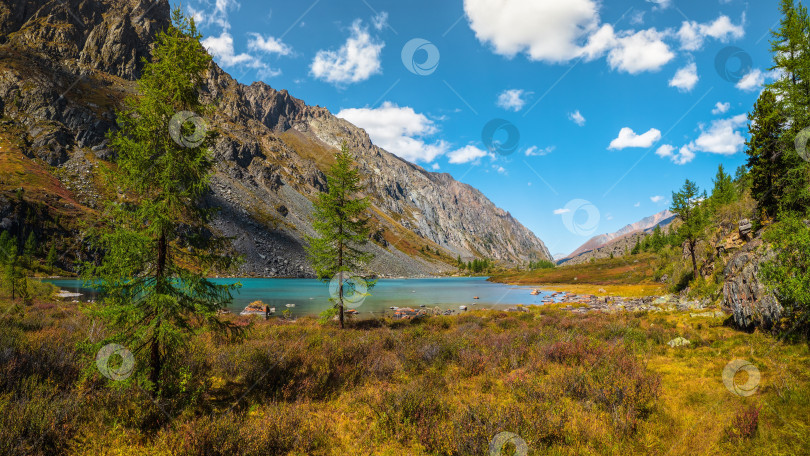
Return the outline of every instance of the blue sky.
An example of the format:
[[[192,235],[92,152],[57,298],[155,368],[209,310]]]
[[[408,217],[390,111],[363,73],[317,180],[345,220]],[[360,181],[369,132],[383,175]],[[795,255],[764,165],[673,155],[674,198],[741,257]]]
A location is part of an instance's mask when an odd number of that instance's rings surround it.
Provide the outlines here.
[[[473,185],[542,238],[553,253],[569,253],[593,235],[613,231],[668,207],[671,194],[687,177],[708,188],[719,164],[732,171],[745,161],[746,116],[765,82],[770,80],[769,30],[778,23],[778,1],[708,0],[703,2],[680,0],[451,0],[442,1],[334,0],[304,1],[188,0],[182,6],[197,18],[207,46],[217,62],[243,84],[259,80],[365,127],[376,144],[427,169],[452,174],[456,179]]]

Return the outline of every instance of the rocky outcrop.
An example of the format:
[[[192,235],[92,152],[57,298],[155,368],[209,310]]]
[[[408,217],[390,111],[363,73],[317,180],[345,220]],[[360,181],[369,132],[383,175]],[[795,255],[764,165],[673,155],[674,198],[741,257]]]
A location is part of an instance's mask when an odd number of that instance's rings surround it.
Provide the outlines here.
[[[760,280],[759,275],[761,265],[775,257],[775,253],[763,245],[762,239],[758,238],[747,244],[729,260],[724,270],[725,280],[723,288],[723,297],[722,306],[725,311],[731,313],[735,324],[740,328],[751,329],[755,327],[771,328],[779,319],[783,309],[775,297]]]
[[[425,275],[451,272],[457,255],[463,258],[485,257],[506,262],[521,262],[531,259],[551,259],[545,245],[507,212],[497,207],[476,189],[454,180],[450,175],[429,172],[374,145],[365,131],[331,114],[327,109],[308,105],[283,90],[277,90],[262,82],[242,85],[212,63],[202,97],[218,106],[208,123],[220,133],[211,150],[218,161],[209,202],[223,208],[213,227],[234,239],[234,247],[247,258],[240,275],[309,276],[313,273],[304,260],[305,235],[311,235],[312,199],[328,188],[324,174],[336,149],[345,142],[357,156],[372,204],[373,237],[369,247],[378,257],[369,269],[399,276]],[[115,156],[106,146],[106,134],[116,126],[114,113],[126,96],[135,93],[135,81],[157,33],[170,25],[168,0],[0,0],[0,110],[26,133],[26,154],[57,168],[54,174],[89,207],[95,207],[92,185],[93,160],[109,160]]]

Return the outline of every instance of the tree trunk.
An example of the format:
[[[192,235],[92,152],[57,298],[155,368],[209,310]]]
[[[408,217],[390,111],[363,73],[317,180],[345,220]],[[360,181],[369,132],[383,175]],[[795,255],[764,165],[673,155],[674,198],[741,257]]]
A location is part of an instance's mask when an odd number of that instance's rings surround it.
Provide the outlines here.
[[[155,329],[156,333],[151,343],[150,366],[151,367],[150,374],[150,380],[152,384],[153,392],[152,390],[153,396],[157,396],[159,389],[159,378],[162,365],[162,361],[160,353],[159,339],[157,333],[160,327],[160,322],[158,322]]]
[[[343,233],[343,224],[341,219],[339,226],[338,258],[339,289],[339,328],[344,330],[344,313],[343,290],[343,272],[342,268],[343,264],[343,259],[344,247],[342,239]]]
[[[152,383],[153,395],[157,395],[159,391],[160,372],[162,368],[162,360],[160,350],[160,345],[159,334],[161,323],[159,315],[153,334],[151,345],[150,362],[150,380]],[[165,274],[168,252],[168,245],[165,233],[162,233],[158,241],[158,254],[156,274],[156,290],[157,294],[163,294],[163,282]]]
[[[339,325],[340,329],[344,329],[344,318],[343,295],[343,278],[341,271],[340,276],[339,295]]]

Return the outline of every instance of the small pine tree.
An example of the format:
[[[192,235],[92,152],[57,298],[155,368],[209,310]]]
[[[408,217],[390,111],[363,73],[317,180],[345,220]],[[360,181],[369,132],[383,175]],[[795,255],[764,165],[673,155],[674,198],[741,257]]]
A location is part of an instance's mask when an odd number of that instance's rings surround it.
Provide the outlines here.
[[[365,213],[371,204],[367,197],[357,197],[363,190],[360,172],[355,166],[354,158],[345,143],[335,155],[335,162],[327,175],[328,191],[319,195],[314,205],[314,215],[313,228],[318,236],[307,238],[309,245],[307,249],[309,258],[318,277],[323,280],[329,280],[339,273],[351,273],[360,268],[362,264],[371,260],[374,256],[359,249],[367,242],[369,229],[368,223],[369,219]],[[340,329],[344,328],[344,280],[340,280],[337,298],[335,304],[338,310]]]
[[[0,235],[0,265],[4,265],[8,264],[11,258],[12,254],[16,255],[17,251],[17,243],[16,238],[12,237],[8,231],[3,231]]]
[[[49,274],[53,274],[54,269],[57,258],[57,254],[55,244],[52,243],[45,260],[46,265],[48,268]]]
[[[699,187],[693,182],[687,179],[680,191],[672,193],[672,205],[670,209],[672,212],[678,215],[682,222],[678,229],[680,235],[688,245],[693,266],[694,275],[696,278],[700,276],[700,272],[697,266],[696,251],[697,244],[709,222],[709,219],[701,203],[701,197]],[[705,199],[705,193],[702,198]]]
[[[24,260],[25,264],[28,269],[33,269],[37,248],[37,244],[35,236],[33,232],[30,232],[28,237],[25,242],[23,252]]]
[[[729,204],[737,199],[737,192],[732,177],[726,173],[722,165],[720,163],[716,176],[713,181],[714,185],[711,196],[712,204],[716,207],[720,207]]]

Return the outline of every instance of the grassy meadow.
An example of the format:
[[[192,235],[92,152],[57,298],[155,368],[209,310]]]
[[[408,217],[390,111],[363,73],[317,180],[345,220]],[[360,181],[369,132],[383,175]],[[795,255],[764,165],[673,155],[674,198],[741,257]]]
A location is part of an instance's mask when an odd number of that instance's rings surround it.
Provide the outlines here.
[[[527,271],[518,271],[512,270],[496,273],[489,279],[495,282],[519,285],[533,285],[557,291],[564,291],[582,294],[593,294],[599,296],[609,296],[640,297],[667,294],[667,286],[656,280],[656,275],[659,259],[656,254],[644,253],[638,255],[596,260],[571,267],[560,267]]]
[[[1,301],[0,316],[0,454],[9,455],[326,455],[365,454],[394,455],[487,455],[493,437],[504,431],[519,435],[532,455],[643,454],[693,455],[734,454],[808,455],[810,444],[810,352],[806,343],[783,342],[765,333],[744,333],[725,325],[722,318],[690,317],[688,313],[594,313],[578,315],[551,306],[530,308],[528,312],[476,311],[453,317],[433,317],[412,321],[371,320],[350,322],[345,331],[309,318],[292,321],[229,317],[248,325],[244,340],[226,343],[205,332],[197,334],[178,356],[171,387],[157,403],[132,378],[113,380],[100,374],[92,342],[104,337],[104,328],[92,323],[77,305],[41,298],[26,306]],[[761,375],[751,396],[736,395],[723,383],[723,368],[735,358],[749,361]],[[690,340],[687,346],[671,347],[667,343],[678,336]],[[743,370],[734,379],[738,386],[748,381]],[[508,443],[500,454],[516,454]],[[120,368],[113,357],[109,369]]]

